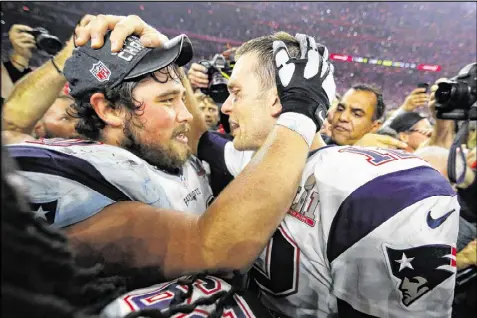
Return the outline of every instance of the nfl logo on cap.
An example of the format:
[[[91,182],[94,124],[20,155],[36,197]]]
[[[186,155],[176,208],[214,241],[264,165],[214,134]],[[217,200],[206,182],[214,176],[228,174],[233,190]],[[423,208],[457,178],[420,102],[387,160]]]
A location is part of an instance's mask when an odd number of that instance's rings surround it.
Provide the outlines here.
[[[108,81],[110,77],[111,73],[111,72],[107,66],[105,65],[100,61],[96,62],[98,63],[95,63],[90,71],[96,79],[100,82]]]

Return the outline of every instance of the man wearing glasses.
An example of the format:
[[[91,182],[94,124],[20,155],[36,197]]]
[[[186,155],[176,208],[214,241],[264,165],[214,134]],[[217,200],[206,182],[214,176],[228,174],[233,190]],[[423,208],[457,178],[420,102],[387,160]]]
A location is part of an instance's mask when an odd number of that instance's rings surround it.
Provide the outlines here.
[[[400,115],[393,120],[389,127],[395,130],[398,135],[400,141],[405,142],[409,146],[409,150],[414,151],[419,148],[420,145],[425,142],[431,137],[433,128],[427,117],[424,116],[416,112],[408,112]]]

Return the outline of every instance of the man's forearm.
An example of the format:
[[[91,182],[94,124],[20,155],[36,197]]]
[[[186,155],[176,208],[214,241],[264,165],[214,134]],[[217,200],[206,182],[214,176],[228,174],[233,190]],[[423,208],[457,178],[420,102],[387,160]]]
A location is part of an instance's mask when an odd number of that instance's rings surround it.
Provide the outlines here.
[[[450,120],[443,120],[437,119],[428,146],[439,146],[448,149],[450,148],[454,139],[455,135],[455,125],[454,121]]]
[[[13,91],[7,100],[3,108],[3,123],[2,130],[10,130],[26,134],[30,134],[34,126],[46,112],[55,100],[66,81],[63,75],[58,73],[49,59],[46,63],[17,82]],[[61,51],[55,58],[55,62],[61,70],[64,64],[69,55]]]
[[[269,137],[266,143],[244,170],[220,195],[202,216],[182,212],[156,208],[140,202],[121,202],[110,205],[90,218],[66,228],[70,243],[79,259],[86,259],[91,264],[99,261],[103,262],[108,271],[119,265],[124,270],[135,268],[155,268],[170,279],[184,274],[207,270],[212,271],[242,269],[251,264],[263,249],[285,215],[296,191],[308,153],[308,147],[301,136],[283,127],[276,127]]]
[[[199,220],[204,257],[207,263],[207,267],[217,269],[243,269],[252,263],[264,247],[286,214],[297,188],[307,156],[308,148],[302,137],[286,128],[276,126],[268,138],[266,143],[256,154],[252,160],[236,179],[230,183]]]

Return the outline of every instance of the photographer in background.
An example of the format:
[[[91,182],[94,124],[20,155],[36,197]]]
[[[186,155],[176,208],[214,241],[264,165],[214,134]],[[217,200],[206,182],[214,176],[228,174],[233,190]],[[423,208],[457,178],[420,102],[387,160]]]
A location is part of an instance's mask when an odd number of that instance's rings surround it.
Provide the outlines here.
[[[392,113],[386,120],[383,124],[383,127],[387,127],[399,116],[407,113],[416,111],[419,107],[424,107],[428,104],[430,100],[430,96],[428,92],[428,88],[422,87],[418,87],[411,92],[405,99],[401,106],[394,111]]]
[[[5,100],[8,98],[12,91],[15,83],[24,76],[32,71],[29,65],[32,55],[32,50],[37,47],[34,36],[24,31],[33,31],[31,27],[25,25],[15,24],[10,29],[8,34],[11,43],[13,47],[13,51],[10,56],[9,60],[2,63],[1,67],[2,73],[1,77],[2,87],[1,95],[2,107]]]

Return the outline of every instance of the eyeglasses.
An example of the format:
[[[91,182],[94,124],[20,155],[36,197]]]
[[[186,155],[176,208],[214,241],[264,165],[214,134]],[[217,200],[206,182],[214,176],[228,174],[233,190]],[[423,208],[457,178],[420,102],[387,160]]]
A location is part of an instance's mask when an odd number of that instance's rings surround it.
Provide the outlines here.
[[[428,128],[429,129],[410,129],[406,131],[409,132],[416,132],[428,137],[430,137],[432,134],[432,129]]]

